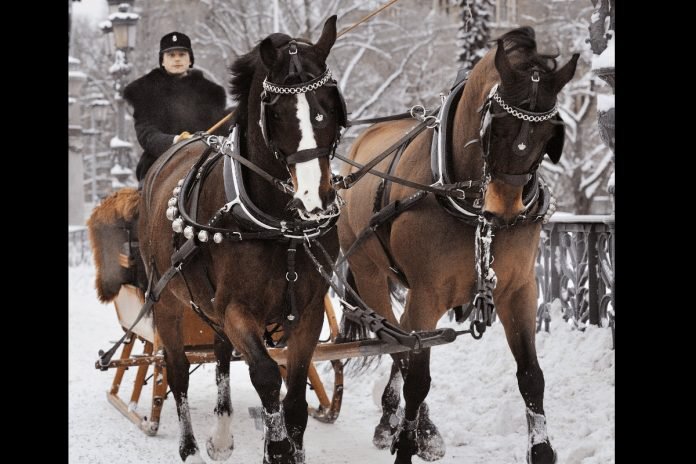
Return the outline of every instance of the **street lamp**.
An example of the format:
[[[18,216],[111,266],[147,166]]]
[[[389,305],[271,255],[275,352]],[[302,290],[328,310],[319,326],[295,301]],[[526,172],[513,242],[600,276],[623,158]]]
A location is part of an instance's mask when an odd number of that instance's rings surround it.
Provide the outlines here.
[[[99,197],[98,193],[97,176],[98,157],[97,140],[101,132],[100,128],[107,118],[110,105],[109,101],[104,99],[102,94],[97,93],[92,96],[92,100],[89,102],[90,112],[90,134],[92,138],[91,149],[91,197],[92,205],[96,206]]]
[[[132,144],[125,140],[125,102],[123,98],[123,90],[127,82],[126,78],[132,69],[132,65],[128,62],[128,53],[134,49],[136,37],[136,26],[139,20],[139,15],[130,10],[135,0],[123,1],[107,0],[109,7],[109,21],[105,21],[100,24],[101,30],[112,39],[114,61],[109,70],[114,80],[115,100],[117,110],[116,135],[111,141],[110,145],[114,158],[114,166],[111,171],[119,172],[117,185],[132,176],[130,153],[132,149]]]

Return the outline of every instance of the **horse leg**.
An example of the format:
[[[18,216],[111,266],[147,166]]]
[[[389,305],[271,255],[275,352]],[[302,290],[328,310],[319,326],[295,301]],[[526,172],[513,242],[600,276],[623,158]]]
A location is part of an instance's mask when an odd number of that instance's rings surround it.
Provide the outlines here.
[[[214,342],[214,350],[216,358],[216,380],[218,393],[216,406],[214,410],[216,418],[216,422],[211,434],[206,443],[206,448],[209,456],[214,460],[225,460],[231,455],[234,448],[234,441],[231,429],[232,415],[233,410],[231,402],[229,373],[232,350],[232,346],[228,340],[216,335]]]
[[[426,348],[417,352],[413,351],[409,354],[408,363],[400,366],[404,375],[404,383],[403,392],[405,401],[404,416],[391,447],[392,454],[396,452],[395,464],[412,464],[411,458],[415,453],[428,462],[442,458],[445,453],[445,444],[435,424],[430,420],[428,408],[424,401],[429,391],[431,382],[430,371],[430,349]],[[434,330],[440,315],[433,309],[438,307],[432,300],[433,296],[426,291],[420,291],[414,288],[409,293],[406,309],[402,318],[402,327],[406,330]]]
[[[288,341],[288,354],[286,384],[287,388],[287,393],[283,401],[283,408],[285,415],[285,421],[289,436],[296,448],[295,457],[295,464],[305,464],[305,454],[303,436],[308,422],[308,405],[306,399],[307,376],[310,363],[321,331],[323,320],[323,298],[305,307],[298,326],[292,329],[292,333]]]
[[[545,384],[543,373],[538,363],[535,347],[536,300],[537,302],[536,286],[533,281],[504,301],[500,301],[497,306],[497,310],[506,333],[507,340],[517,365],[517,373],[518,387],[526,405],[526,415],[528,426],[528,442],[527,463],[532,464],[551,464],[556,462],[556,453],[550,443],[547,433],[546,420],[543,404],[543,400]]]
[[[379,268],[372,263],[368,257],[364,256],[358,251],[350,261],[350,267],[354,270],[353,274],[359,295],[367,305],[395,325],[399,324],[392,310],[387,277],[381,274]],[[400,420],[404,412],[399,408],[402,377],[400,366],[406,366],[408,359],[406,354],[392,354],[393,363],[389,380],[383,392],[381,400],[382,406],[382,414],[379,422],[375,428],[373,436],[373,444],[380,449],[390,446],[397,431]]]
[[[391,445],[401,419],[403,416],[403,411],[399,406],[401,397],[402,379],[402,375],[399,366],[399,359],[396,355],[392,355],[393,361],[389,379],[381,398],[382,410],[382,415],[379,424],[376,426],[373,437],[373,443],[377,448],[382,449],[386,448]]]
[[[247,313],[245,308],[234,305],[227,307],[224,326],[226,334],[235,348],[241,352],[249,366],[250,379],[262,402],[262,414],[264,425],[264,464],[295,464],[294,457],[295,449],[287,434],[284,415],[279,396],[282,379],[278,365],[268,354],[261,337],[263,329],[256,320],[253,314]]]
[[[200,455],[197,443],[193,433],[187,395],[189,383],[189,368],[190,364],[186,356],[182,339],[181,315],[181,311],[176,312],[169,309],[176,307],[176,301],[164,293],[154,312],[157,331],[162,341],[166,366],[167,380],[175,399],[180,429],[179,453],[182,461],[195,464],[204,464]]]

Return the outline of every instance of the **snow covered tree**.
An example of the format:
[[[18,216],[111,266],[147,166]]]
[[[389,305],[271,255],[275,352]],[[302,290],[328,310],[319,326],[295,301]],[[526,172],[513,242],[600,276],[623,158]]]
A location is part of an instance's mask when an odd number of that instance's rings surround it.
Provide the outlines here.
[[[615,146],[615,106],[614,102],[615,82],[614,40],[615,36],[615,0],[591,0],[596,9],[592,16],[592,21],[589,27],[590,35],[590,41],[593,53],[592,69],[597,76],[611,86],[613,95],[598,95],[598,123],[602,139],[614,154]],[[614,194],[614,174],[612,173],[608,186],[610,193]]]
[[[489,48],[489,41],[491,38],[490,24],[493,20],[493,9],[494,5],[492,0],[461,0],[460,5],[462,8],[462,26],[458,35],[458,45],[462,48],[462,52],[459,56],[459,61],[462,62],[465,69],[471,70],[476,63],[485,55]]]

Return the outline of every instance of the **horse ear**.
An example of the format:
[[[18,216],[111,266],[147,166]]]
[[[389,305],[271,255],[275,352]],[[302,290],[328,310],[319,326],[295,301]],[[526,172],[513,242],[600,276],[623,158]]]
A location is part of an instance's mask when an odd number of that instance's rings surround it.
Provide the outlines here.
[[[576,70],[577,62],[579,58],[580,54],[575,52],[571,58],[562,68],[557,71],[554,76],[555,80],[555,85],[558,91],[573,78],[574,74]]]
[[[506,53],[504,47],[504,41],[500,39],[497,42],[497,48],[495,58],[495,65],[497,70],[500,75],[502,81],[510,80],[514,78],[514,72]]]
[[[262,41],[260,45],[260,54],[262,61],[268,70],[271,70],[277,61],[278,59],[278,52],[273,44],[271,39],[268,37]]]
[[[322,33],[319,39],[314,46],[314,48],[317,52],[322,62],[324,62],[328,56],[330,51],[336,40],[336,26],[337,16],[333,15],[327,19],[324,25]]]
[[[555,115],[554,120],[555,125],[553,134],[547,143],[544,150],[554,164],[559,163],[563,148],[565,136],[565,124],[559,113]]]

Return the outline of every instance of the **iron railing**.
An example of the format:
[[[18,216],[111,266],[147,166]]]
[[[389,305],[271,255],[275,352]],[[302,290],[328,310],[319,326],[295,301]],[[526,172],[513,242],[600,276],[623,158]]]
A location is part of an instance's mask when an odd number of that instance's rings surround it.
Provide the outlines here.
[[[564,320],[580,330],[584,330],[587,323],[611,328],[613,338],[615,325],[614,282],[615,261],[614,252],[614,216],[586,215],[554,215],[549,223],[545,224],[542,230],[536,270],[540,301],[537,331],[541,330],[542,324],[547,332],[552,309],[560,304]]]
[[[88,264],[92,263],[91,252],[91,248],[89,244],[87,229],[85,226],[69,226],[68,251],[69,266],[76,266],[82,264]]]

